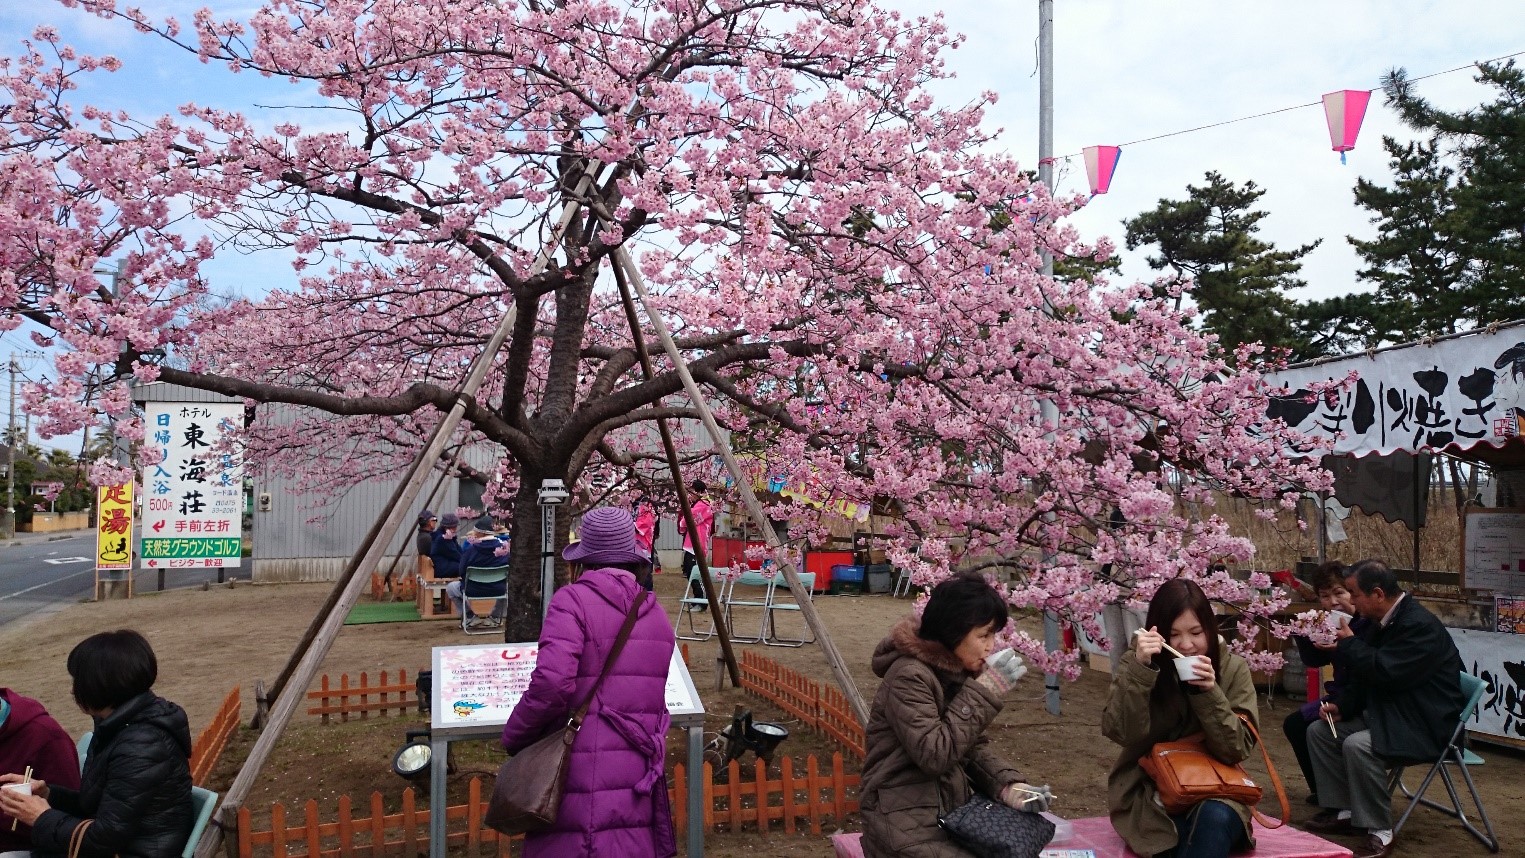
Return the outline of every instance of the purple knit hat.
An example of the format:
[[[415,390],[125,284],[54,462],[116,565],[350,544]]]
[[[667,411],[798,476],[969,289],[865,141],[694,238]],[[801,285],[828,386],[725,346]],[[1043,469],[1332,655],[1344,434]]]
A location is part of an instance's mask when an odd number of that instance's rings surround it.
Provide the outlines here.
[[[611,507],[599,507],[589,511],[583,516],[579,531],[580,541],[566,547],[562,555],[566,561],[589,567],[604,565],[647,564],[651,559],[636,546],[634,522],[629,512],[621,508]]]

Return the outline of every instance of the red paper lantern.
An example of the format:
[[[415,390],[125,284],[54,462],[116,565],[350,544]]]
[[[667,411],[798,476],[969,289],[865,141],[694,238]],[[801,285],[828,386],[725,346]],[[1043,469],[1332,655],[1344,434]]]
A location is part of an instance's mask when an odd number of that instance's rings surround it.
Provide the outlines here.
[[[1342,90],[1323,95],[1323,102],[1333,151],[1341,153],[1341,164],[1346,162],[1345,153],[1353,149],[1358,135],[1371,94],[1370,90]]]
[[[1121,150],[1119,146],[1090,146],[1083,149],[1091,196],[1107,193],[1119,159]]]

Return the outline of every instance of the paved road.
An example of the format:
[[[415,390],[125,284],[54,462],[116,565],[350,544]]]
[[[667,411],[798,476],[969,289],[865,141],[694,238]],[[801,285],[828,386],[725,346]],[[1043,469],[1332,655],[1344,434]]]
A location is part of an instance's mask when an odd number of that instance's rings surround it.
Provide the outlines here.
[[[18,544],[0,544],[0,626],[42,612],[49,612],[90,597],[94,582],[94,531],[82,531],[55,535],[50,538],[30,537]],[[198,585],[204,581],[216,581],[216,570],[174,571],[166,575],[166,588]],[[152,572],[139,572],[136,585],[139,591],[157,588],[157,575]]]

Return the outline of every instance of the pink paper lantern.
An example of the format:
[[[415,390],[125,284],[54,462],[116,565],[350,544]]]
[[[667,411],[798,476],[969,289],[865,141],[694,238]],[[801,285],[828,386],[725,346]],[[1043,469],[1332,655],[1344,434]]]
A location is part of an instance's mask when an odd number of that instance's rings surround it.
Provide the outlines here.
[[[1345,153],[1354,148],[1372,91],[1354,90],[1342,90],[1323,95],[1323,102],[1333,151],[1341,153],[1341,164],[1346,162]]]
[[[1107,193],[1122,150],[1119,146],[1091,146],[1082,149],[1092,196]]]

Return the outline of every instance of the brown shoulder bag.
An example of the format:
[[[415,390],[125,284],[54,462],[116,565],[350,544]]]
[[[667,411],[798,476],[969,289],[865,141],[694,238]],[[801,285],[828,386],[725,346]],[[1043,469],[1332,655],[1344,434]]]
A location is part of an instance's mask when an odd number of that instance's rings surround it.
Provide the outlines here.
[[[1229,800],[1245,805],[1266,829],[1281,827],[1290,816],[1290,806],[1279,776],[1253,723],[1244,714],[1236,713],[1253,735],[1261,751],[1280,804],[1282,819],[1276,820],[1263,815],[1255,808],[1264,793],[1241,765],[1222,763],[1207,750],[1204,734],[1198,733],[1175,741],[1156,743],[1148,754],[1140,758],[1139,764],[1154,783],[1161,802],[1170,815],[1180,815],[1202,801],[1209,799]]]
[[[488,826],[504,834],[512,835],[545,829],[553,824],[559,811],[571,749],[596,692],[625,645],[648,592],[639,588],[635,600],[614,642],[600,674],[573,712],[567,724],[530,745],[508,759],[500,767],[483,821]]]

